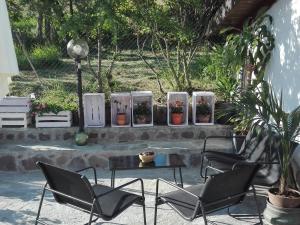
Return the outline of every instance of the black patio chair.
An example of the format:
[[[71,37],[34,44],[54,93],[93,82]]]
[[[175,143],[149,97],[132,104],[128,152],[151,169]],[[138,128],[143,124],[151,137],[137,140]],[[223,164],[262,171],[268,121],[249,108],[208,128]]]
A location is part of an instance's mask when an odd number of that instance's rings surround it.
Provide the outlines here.
[[[260,185],[272,185],[278,181],[280,176],[280,166],[278,162],[278,142],[273,138],[262,128],[257,127],[251,129],[246,136],[210,136],[205,138],[204,144],[201,155],[201,163],[200,174],[202,178],[205,178],[208,170],[213,168],[218,169],[223,171],[230,170],[235,163],[240,162],[254,162],[262,164],[255,178],[254,183]],[[232,153],[228,153],[215,151],[211,151],[206,149],[208,141],[215,139],[219,139],[222,138],[228,138],[234,140]],[[239,149],[237,143],[242,139],[243,141]]]
[[[259,223],[263,225],[259,207],[256,198],[256,192],[254,187],[251,183],[259,167],[258,164],[245,164],[241,165],[235,165],[232,170],[210,176],[205,183],[191,186],[184,189],[179,187],[176,185],[162,179],[157,179],[156,190],[155,210],[154,217],[154,225],[157,223],[157,206],[163,204],[168,204],[173,209],[182,217],[187,220],[192,221],[197,218],[202,216],[205,224],[206,225],[208,221],[206,217],[207,214],[241,203],[249,191],[252,190],[258,213],[259,219]],[[164,194],[159,195],[159,182],[163,182],[173,187],[177,190]],[[252,186],[251,190],[248,189]]]
[[[108,187],[97,183],[97,177],[95,168],[90,167],[74,172],[41,162],[37,162],[38,167],[40,167],[47,181],[43,189],[35,224],[41,223],[42,224],[47,224],[39,219],[43,201],[46,191],[52,192],[54,198],[58,203],[70,206],[74,208],[90,214],[88,225],[89,225],[101,218],[107,221],[113,219],[134,203],[141,205],[143,209],[144,223],[146,225],[146,223],[144,189],[142,179],[135,179],[127,183],[115,188]],[[136,182],[140,182],[142,195],[141,196],[120,190],[122,188]],[[94,174],[95,184],[92,185],[87,178],[79,173],[86,170],[93,170]],[[92,219],[95,215],[96,219]]]

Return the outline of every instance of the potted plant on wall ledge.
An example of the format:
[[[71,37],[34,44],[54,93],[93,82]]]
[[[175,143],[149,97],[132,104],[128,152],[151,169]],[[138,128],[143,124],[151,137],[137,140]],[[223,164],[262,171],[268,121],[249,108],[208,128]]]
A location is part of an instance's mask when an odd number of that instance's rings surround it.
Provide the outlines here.
[[[170,110],[171,112],[171,121],[173,125],[179,125],[183,123],[184,121],[183,122],[184,103],[181,101],[175,101],[175,104],[171,104]]]
[[[198,102],[197,106],[196,107],[196,118],[198,123],[209,123],[211,119],[211,107],[208,103],[204,102]]]
[[[116,100],[114,100],[114,102],[116,105],[117,110],[116,121],[117,125],[118,125],[122,126],[127,124],[127,112],[126,114],[128,106],[126,105],[122,106],[124,105],[120,102]]]
[[[134,106],[133,113],[135,120],[136,123],[139,124],[145,124],[149,123],[150,119],[149,118],[151,115],[151,110],[149,106],[147,101],[143,101],[145,102],[139,102]]]
[[[273,141],[279,142],[280,146],[278,149],[278,159],[280,166],[280,175],[279,186],[274,188],[269,189],[267,206],[264,212],[264,216],[267,221],[272,224],[277,225],[289,224],[290,225],[298,225],[300,220],[300,192],[296,190],[296,186],[292,182],[294,179],[291,167],[291,159],[295,148],[293,142],[296,137],[300,135],[300,106],[297,107],[292,111],[288,113],[284,111],[283,107],[282,94],[279,99],[278,99],[266,82],[262,82],[259,90],[246,92],[241,99],[242,104],[241,105],[243,110],[247,113],[248,117],[253,117],[252,123],[267,129],[270,136],[272,137]]]

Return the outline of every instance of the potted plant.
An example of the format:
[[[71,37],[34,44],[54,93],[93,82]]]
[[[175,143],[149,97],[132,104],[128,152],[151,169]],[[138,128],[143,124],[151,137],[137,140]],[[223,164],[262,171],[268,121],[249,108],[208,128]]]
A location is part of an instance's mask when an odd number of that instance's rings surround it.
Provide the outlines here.
[[[259,90],[246,92],[241,99],[242,106],[248,117],[252,117],[252,124],[255,126],[260,126],[267,129],[273,140],[278,141],[280,145],[278,156],[281,171],[279,185],[280,186],[269,189],[267,206],[264,213],[266,220],[273,224],[288,224],[295,225],[299,224],[300,216],[300,192],[295,189],[292,185],[293,175],[291,168],[291,160],[294,150],[293,142],[300,133],[300,106],[297,107],[289,113],[284,111],[283,107],[282,94],[279,99],[278,99],[266,82],[263,82]]]
[[[151,110],[149,106],[147,101],[142,101],[144,102],[137,102],[135,106],[134,107],[133,112],[135,120],[137,124],[146,124],[149,119],[148,119],[151,114]]]
[[[196,114],[197,122],[202,123],[209,123],[211,118],[211,108],[209,104],[205,102],[204,103],[200,102],[198,102],[198,104],[196,106]]]
[[[183,111],[184,113],[183,109],[184,103],[181,101],[176,101],[175,104],[171,104],[170,110],[171,112],[171,121],[173,125],[179,125],[183,123]]]
[[[120,125],[121,126],[126,124],[127,122],[126,116],[127,117],[126,113],[128,106],[126,105],[123,106],[122,103],[116,100],[114,100],[114,102],[116,105],[117,113],[116,117],[116,121],[117,125]]]

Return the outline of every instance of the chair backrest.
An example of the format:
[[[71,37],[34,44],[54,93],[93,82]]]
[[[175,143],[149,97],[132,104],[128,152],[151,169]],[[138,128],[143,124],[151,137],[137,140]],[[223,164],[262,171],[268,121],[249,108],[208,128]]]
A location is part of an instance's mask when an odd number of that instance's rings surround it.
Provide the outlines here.
[[[241,146],[240,150],[238,154],[244,157],[247,161],[254,162],[258,161],[262,157],[264,153],[269,147],[270,136],[269,135],[264,129],[260,128],[252,128],[248,133],[242,146]]]
[[[201,194],[201,197],[205,205],[210,204],[206,210],[212,210],[224,207],[224,206],[237,204],[242,201],[246,194],[259,167],[259,165],[247,163],[242,164],[237,166],[232,170],[227,171],[223,173],[217,174],[209,177],[205,184],[205,185]],[[225,201],[219,201],[223,199]]]
[[[54,190],[87,202],[91,204],[95,195],[93,190],[87,178],[75,172],[70,171],[51,165],[41,162],[37,162],[37,164],[41,169],[47,181],[50,188]],[[52,192],[54,197],[56,201],[62,204],[70,204],[78,207],[83,209],[90,210],[91,206],[69,198]]]

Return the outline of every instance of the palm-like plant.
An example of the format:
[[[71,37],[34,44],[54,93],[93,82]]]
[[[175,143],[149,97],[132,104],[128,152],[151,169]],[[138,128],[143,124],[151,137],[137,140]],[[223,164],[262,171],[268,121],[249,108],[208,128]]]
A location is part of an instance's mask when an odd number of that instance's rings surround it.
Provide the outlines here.
[[[260,126],[267,129],[272,136],[276,137],[276,140],[279,140],[281,145],[281,151],[278,155],[281,168],[281,173],[279,191],[279,195],[288,195],[288,185],[287,181],[291,178],[290,167],[290,163],[294,148],[292,146],[292,142],[300,133],[300,106],[296,107],[292,112],[288,113],[283,110],[283,106],[282,93],[278,99],[271,88],[266,82],[262,82],[262,86],[256,91],[248,91],[243,94],[239,100],[238,106],[240,107],[239,112],[248,118],[247,123],[251,123],[254,126]]]

